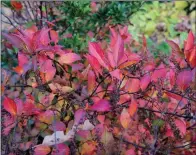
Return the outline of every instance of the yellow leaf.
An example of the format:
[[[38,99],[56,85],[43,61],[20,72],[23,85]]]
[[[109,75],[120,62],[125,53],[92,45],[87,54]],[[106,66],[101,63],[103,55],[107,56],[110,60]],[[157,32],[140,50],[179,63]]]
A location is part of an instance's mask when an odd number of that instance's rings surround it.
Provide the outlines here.
[[[124,108],[121,113],[120,118],[121,126],[122,124],[123,128],[127,129],[129,125],[130,121],[130,115],[127,110],[128,109]]]

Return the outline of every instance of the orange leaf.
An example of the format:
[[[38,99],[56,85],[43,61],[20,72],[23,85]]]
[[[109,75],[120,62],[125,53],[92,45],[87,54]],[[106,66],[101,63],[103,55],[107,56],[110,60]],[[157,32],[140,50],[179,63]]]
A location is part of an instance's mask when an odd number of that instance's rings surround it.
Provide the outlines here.
[[[137,102],[132,96],[132,100],[130,105],[129,106],[129,111],[128,109],[130,116],[133,116],[137,110],[138,108]]]
[[[46,154],[50,153],[51,150],[49,146],[41,145],[40,145],[36,147],[34,151],[34,155],[48,155]]]
[[[82,145],[81,150],[81,155],[95,155],[97,148],[97,143],[94,141],[89,141],[87,142],[86,142]]]
[[[121,113],[120,118],[121,126],[122,124],[123,128],[127,129],[129,125],[130,121],[130,116],[126,108],[124,108]]]
[[[93,91],[95,87],[96,83],[95,75],[93,71],[91,70],[89,70],[88,75],[88,92],[90,95]]]
[[[81,60],[81,57],[78,55],[74,53],[67,53],[63,55],[62,54],[59,60],[60,63],[65,64],[70,64],[76,61]]]
[[[20,66],[18,66],[12,69],[17,73],[21,75],[24,71],[22,67]]]
[[[17,113],[17,107],[15,102],[13,102],[15,101],[7,97],[6,96],[3,102],[4,109],[7,111],[12,115],[16,115]]]
[[[127,82],[125,89],[130,93],[138,92],[140,89],[140,80],[135,78],[136,79],[129,79]]]

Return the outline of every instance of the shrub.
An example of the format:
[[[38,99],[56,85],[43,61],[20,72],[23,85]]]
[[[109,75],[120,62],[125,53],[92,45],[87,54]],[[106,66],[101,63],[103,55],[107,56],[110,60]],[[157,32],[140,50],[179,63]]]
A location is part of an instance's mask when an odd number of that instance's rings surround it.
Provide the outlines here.
[[[167,41],[172,50],[172,55],[162,57],[154,58],[149,51],[146,45],[146,40],[144,36],[141,43],[135,42],[128,32],[126,27],[116,26],[110,27],[110,42],[102,41],[88,43],[88,54],[76,54],[70,49],[64,49],[58,44],[59,38],[56,31],[45,27],[39,30],[35,25],[30,28],[21,30],[11,33],[4,33],[3,35],[14,47],[18,48],[18,65],[12,70],[18,74],[11,73],[6,70],[2,70],[2,76],[3,110],[8,111],[3,116],[3,135],[9,135],[9,142],[16,145],[19,150],[40,155],[53,154],[81,154],[85,155],[100,154],[182,154],[195,154],[195,134],[194,129],[196,117],[195,114],[196,106],[195,89],[196,53],[194,41],[194,35],[190,32],[182,50],[175,42],[169,40]],[[10,151],[14,151],[12,146]]]

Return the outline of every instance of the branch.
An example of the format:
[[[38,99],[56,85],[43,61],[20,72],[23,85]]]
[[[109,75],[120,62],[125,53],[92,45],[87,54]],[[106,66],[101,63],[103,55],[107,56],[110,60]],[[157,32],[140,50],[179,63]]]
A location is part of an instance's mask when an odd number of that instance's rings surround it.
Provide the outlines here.
[[[196,119],[196,116],[192,116],[182,115],[174,113],[167,112],[163,112],[155,110],[145,108],[141,107],[139,107],[139,109],[146,110],[152,112],[164,114],[175,116],[185,118],[192,119]]]

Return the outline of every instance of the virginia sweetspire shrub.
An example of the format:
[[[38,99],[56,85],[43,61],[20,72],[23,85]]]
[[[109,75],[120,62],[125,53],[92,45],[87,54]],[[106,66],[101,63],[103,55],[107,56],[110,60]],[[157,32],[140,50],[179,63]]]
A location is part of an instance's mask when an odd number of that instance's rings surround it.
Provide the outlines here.
[[[196,83],[195,79],[196,69],[196,47],[193,33],[190,32],[187,39],[182,50],[174,41],[166,40],[172,50],[171,56],[154,58],[147,46],[145,36],[141,42],[136,44],[129,33],[127,27],[110,27],[110,42],[101,41],[99,42],[89,42],[87,54],[76,54],[70,49],[63,49],[58,43],[59,38],[57,32],[51,29],[45,28],[39,30],[35,25],[30,28],[16,31],[12,33],[3,33],[4,38],[15,47],[19,49],[18,56],[18,66],[12,69],[17,75],[19,82],[15,85],[11,85],[9,81],[12,75],[7,71],[3,69],[3,80],[2,84],[3,102],[3,109],[7,111],[3,118],[3,135],[12,135],[12,139],[16,144],[20,150],[29,152],[36,155],[45,155],[49,154],[56,155],[80,154],[84,155],[107,154],[123,154],[127,155],[146,154],[195,154],[196,134],[195,130],[196,116]],[[17,88],[15,90],[9,89],[13,87]]]

